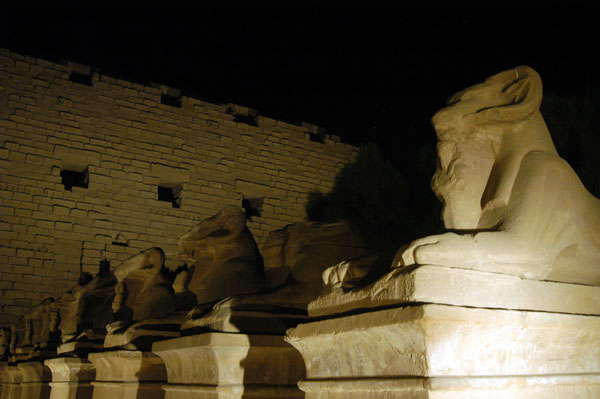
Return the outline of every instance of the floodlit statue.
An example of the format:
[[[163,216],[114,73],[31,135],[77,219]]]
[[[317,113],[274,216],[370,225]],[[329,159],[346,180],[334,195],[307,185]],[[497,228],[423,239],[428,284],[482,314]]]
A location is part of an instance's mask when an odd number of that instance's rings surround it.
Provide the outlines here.
[[[179,249],[181,258],[190,265],[188,289],[194,294],[199,305],[214,302],[230,296],[257,292],[263,288],[264,280],[264,274],[262,260],[255,242],[245,223],[246,217],[242,210],[234,206],[230,206],[225,208],[212,217],[203,221],[179,239]]]
[[[250,295],[237,295],[227,298],[208,308],[196,307],[182,326],[182,331],[198,328],[220,331],[268,334],[283,334],[289,328],[305,320],[307,304],[329,289],[321,276],[330,266],[341,265],[328,279],[342,287],[353,287],[367,275],[378,259],[373,250],[369,249],[346,222],[333,223],[299,222],[285,227],[270,234],[263,246],[265,283],[264,290]]]
[[[353,285],[366,275],[375,262],[377,257],[373,250],[369,249],[359,237],[346,222],[327,223],[311,222],[302,222],[287,226],[270,234],[263,248],[267,289],[271,290],[278,289],[283,295],[280,301],[291,304],[296,301],[299,307],[303,307],[312,299],[322,293],[324,288],[323,273],[327,272],[334,279],[338,279],[340,284]],[[329,269],[335,265],[340,265],[336,270],[337,274],[334,278]]]
[[[129,325],[134,321],[161,318],[175,311],[175,301],[170,280],[163,275],[165,256],[161,248],[154,247],[146,250],[126,260],[113,271],[117,281],[112,307],[116,321],[107,326],[107,331],[111,333]]]
[[[64,293],[55,301],[54,306],[57,310],[60,316],[60,323],[58,327],[61,332],[62,342],[66,342],[75,338],[85,330],[90,329],[98,331],[103,330],[108,323],[112,322],[112,310],[111,305],[115,292],[116,278],[110,273],[99,274],[92,279],[90,275],[87,279],[83,280]]]
[[[432,180],[433,189],[443,204],[443,220],[448,233],[420,238],[398,252],[393,265],[429,264],[510,274],[532,279],[600,285],[600,201],[588,192],[568,163],[559,157],[539,109],[542,97],[542,84],[539,75],[529,67],[523,66],[498,74],[451,97],[446,106],[431,119],[438,136],[438,168]]]
[[[10,328],[6,328],[2,327],[4,328],[0,328],[0,360],[6,359],[9,354],[10,345],[11,337],[11,332]]]
[[[22,343],[23,347],[30,346],[45,346],[51,338],[49,333],[54,333],[56,330],[56,312],[54,311],[52,306],[54,302],[54,298],[46,298],[39,304],[31,308],[28,312],[24,314],[25,324],[25,334]]]

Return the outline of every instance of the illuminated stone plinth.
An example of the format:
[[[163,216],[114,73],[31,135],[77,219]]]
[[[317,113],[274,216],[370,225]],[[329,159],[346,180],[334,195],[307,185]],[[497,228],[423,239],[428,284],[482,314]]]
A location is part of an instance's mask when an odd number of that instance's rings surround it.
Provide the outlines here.
[[[0,397],[3,399],[19,399],[24,398],[39,399],[37,398],[45,399],[50,396],[50,389],[49,382],[51,378],[50,370],[40,362],[25,362],[12,366],[4,365],[1,373],[2,383],[2,389]]]
[[[95,377],[95,369],[92,363],[84,359],[74,358],[57,358],[44,360],[45,365],[52,371],[52,377],[50,399],[92,399],[93,387],[91,384]]]
[[[304,365],[299,353],[278,335],[252,335],[237,333],[205,333],[155,343],[152,351],[163,359],[167,368],[168,384],[163,386],[165,393],[165,399],[252,398],[300,398],[304,396],[297,386],[297,382],[304,378]]]
[[[161,386],[166,380],[166,372],[164,364],[161,358],[149,352],[133,351],[112,351],[101,353],[93,353],[88,356],[89,361],[94,365],[96,372],[95,381],[91,383],[94,387],[93,392],[93,399],[133,399],[137,398],[154,399],[161,399],[165,396]]]
[[[336,291],[318,298],[308,305],[310,317],[333,315],[355,310],[397,305],[405,303],[432,303],[472,307],[523,310],[533,310],[558,313],[600,315],[600,287],[575,284],[550,282],[524,279],[511,275],[430,265],[424,265],[416,267],[394,270],[364,289],[341,292]]]
[[[2,370],[2,389],[1,393],[0,398],[5,399],[19,399],[21,398],[23,375],[22,370],[15,366],[9,366],[5,364]]]
[[[413,377],[319,381],[304,381],[300,383],[300,387],[306,394],[306,398],[349,399],[377,399],[381,398],[422,399],[521,399],[542,398],[546,399],[565,398],[597,398],[600,391],[600,377],[596,375],[570,375],[566,376],[538,376],[474,377],[441,377],[417,378]]]
[[[511,276],[429,266],[419,274],[415,270],[402,275],[392,275],[359,292],[340,293],[336,300],[331,296],[316,301],[309,307],[327,319],[304,324],[288,331],[286,340],[299,350],[305,361],[307,379],[298,384],[308,398],[436,398],[440,399],[471,398],[555,398],[563,397],[600,398],[600,316],[592,315],[598,300],[598,287],[593,287],[522,280]],[[340,310],[347,312],[350,303],[364,307],[349,314],[330,314]],[[549,311],[548,307],[559,307],[563,313]],[[429,303],[433,299],[454,305]],[[581,313],[576,315],[579,301]],[[381,309],[382,304],[392,308]]]

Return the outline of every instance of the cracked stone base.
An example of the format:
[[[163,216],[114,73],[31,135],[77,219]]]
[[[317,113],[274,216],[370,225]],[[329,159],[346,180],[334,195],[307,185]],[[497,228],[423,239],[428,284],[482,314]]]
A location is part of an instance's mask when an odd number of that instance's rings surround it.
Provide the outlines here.
[[[92,399],[93,387],[91,384],[95,377],[95,369],[92,363],[85,359],[77,358],[57,358],[45,360],[45,364],[52,372],[52,381],[50,384],[51,390],[50,399]]]
[[[165,393],[165,399],[267,399],[301,399],[305,397],[303,392],[299,390],[296,386],[274,386],[244,385],[236,384],[232,385],[214,386],[169,384],[163,386]]]
[[[88,359],[94,366],[96,371],[95,381],[91,383],[93,387],[93,399],[162,399],[165,395],[160,386],[166,382],[166,373],[163,361],[157,356],[149,352],[121,350],[101,353],[94,353],[89,355]]]
[[[297,382],[304,378],[304,366],[301,356],[294,348],[284,341],[282,335],[260,335],[233,333],[218,333],[212,332],[158,342],[153,345],[153,352],[161,357],[165,362],[168,378],[168,384],[162,386],[166,393],[165,399],[209,399],[260,398],[277,399],[303,397],[302,393],[296,386]]]
[[[449,377],[413,378],[340,380],[312,381],[306,381],[300,382],[299,386],[306,394],[305,399],[464,399],[548,399],[565,398],[594,399],[600,397],[600,374],[590,375],[531,376],[481,377]]]
[[[97,381],[92,383],[93,387],[93,399],[137,399],[141,398],[148,399],[164,399],[164,392],[161,388],[162,383],[144,382],[101,382]]]
[[[387,281],[376,283],[362,291],[351,292],[340,297],[326,296],[314,302],[312,310],[327,318],[304,324],[288,331],[286,340],[301,352],[306,366],[306,378],[298,384],[308,399],[467,399],[501,399],[600,398],[600,320],[598,305],[598,288],[570,284],[528,281],[506,276],[429,266],[415,269],[407,274],[392,275]],[[359,306],[354,314],[337,314],[353,306]]]

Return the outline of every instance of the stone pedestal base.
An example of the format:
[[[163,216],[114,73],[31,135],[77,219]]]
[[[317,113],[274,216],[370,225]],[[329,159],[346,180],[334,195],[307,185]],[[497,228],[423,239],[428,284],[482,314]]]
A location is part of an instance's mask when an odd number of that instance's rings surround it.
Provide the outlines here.
[[[22,371],[21,394],[21,398],[42,399],[48,399],[50,396],[50,387],[49,383],[51,379],[51,374],[50,369],[40,362],[27,362],[18,364],[18,369]]]
[[[52,382],[50,383],[51,389],[50,399],[92,399],[93,387],[90,382],[94,380],[95,376],[95,370],[93,364],[85,359],[73,358],[56,358],[54,359],[48,359],[43,363],[50,368],[52,375]]]
[[[21,384],[23,380],[22,371],[16,366],[4,366],[2,374],[2,390],[0,396],[0,398],[5,399],[20,399],[21,397],[22,386]]]
[[[304,324],[288,331],[286,340],[299,350],[305,361],[307,378],[299,384],[308,399],[400,398],[404,399],[513,398],[543,399],[550,398],[600,398],[600,316],[596,315],[600,288],[555,283],[535,282],[494,274],[427,266],[381,280],[365,290],[343,294],[337,299],[332,295],[315,301],[312,308],[328,319]],[[351,304],[363,306],[352,315],[335,316],[335,311],[348,311]],[[364,308],[392,304],[395,299],[397,303],[388,309],[370,310]],[[436,300],[448,304],[422,303],[423,299]],[[445,291],[451,286],[455,292]]]
[[[302,397],[302,393],[296,386],[297,382],[304,377],[304,365],[300,354],[292,347],[284,341],[282,336],[270,335],[254,335],[230,333],[207,333],[158,342],[153,345],[153,351],[163,359],[167,368],[168,384],[162,387],[166,393],[166,398],[172,399],[195,398],[199,399],[218,398],[287,398]]]
[[[162,383],[140,382],[96,382],[91,382],[94,388],[93,393],[93,399],[137,399],[141,398],[148,399],[164,399],[164,392],[161,388]]]
[[[160,386],[166,382],[166,372],[164,364],[161,358],[149,352],[133,351],[111,351],[113,352],[95,353],[90,354],[88,358],[96,370],[96,376],[94,381],[93,399],[133,399],[137,398],[160,399],[164,398],[164,392]]]
[[[50,399],[92,399],[93,391],[93,385],[89,382],[60,382],[56,383],[52,382],[50,384],[51,389],[50,394]]]
[[[165,399],[238,399],[242,398],[247,399],[301,399],[305,397],[303,392],[299,390],[297,386],[291,386],[287,387],[281,386],[224,385],[220,386],[184,385],[169,384],[163,386],[165,393]]]
[[[591,399],[600,397],[600,375],[573,375],[571,376],[552,376],[494,377],[466,377],[398,378],[316,381],[304,381],[299,384],[300,388],[306,393],[305,399],[468,399],[551,399],[564,398]]]

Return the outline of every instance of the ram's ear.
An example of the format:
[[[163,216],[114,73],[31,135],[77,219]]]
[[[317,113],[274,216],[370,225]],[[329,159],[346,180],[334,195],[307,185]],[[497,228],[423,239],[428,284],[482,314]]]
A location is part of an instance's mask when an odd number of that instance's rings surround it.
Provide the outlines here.
[[[528,66],[521,66],[493,76],[483,82],[489,89],[482,97],[490,100],[481,102],[481,108],[466,116],[470,123],[478,125],[513,123],[519,122],[528,118],[538,110],[540,106],[543,92],[541,79],[538,73]]]

